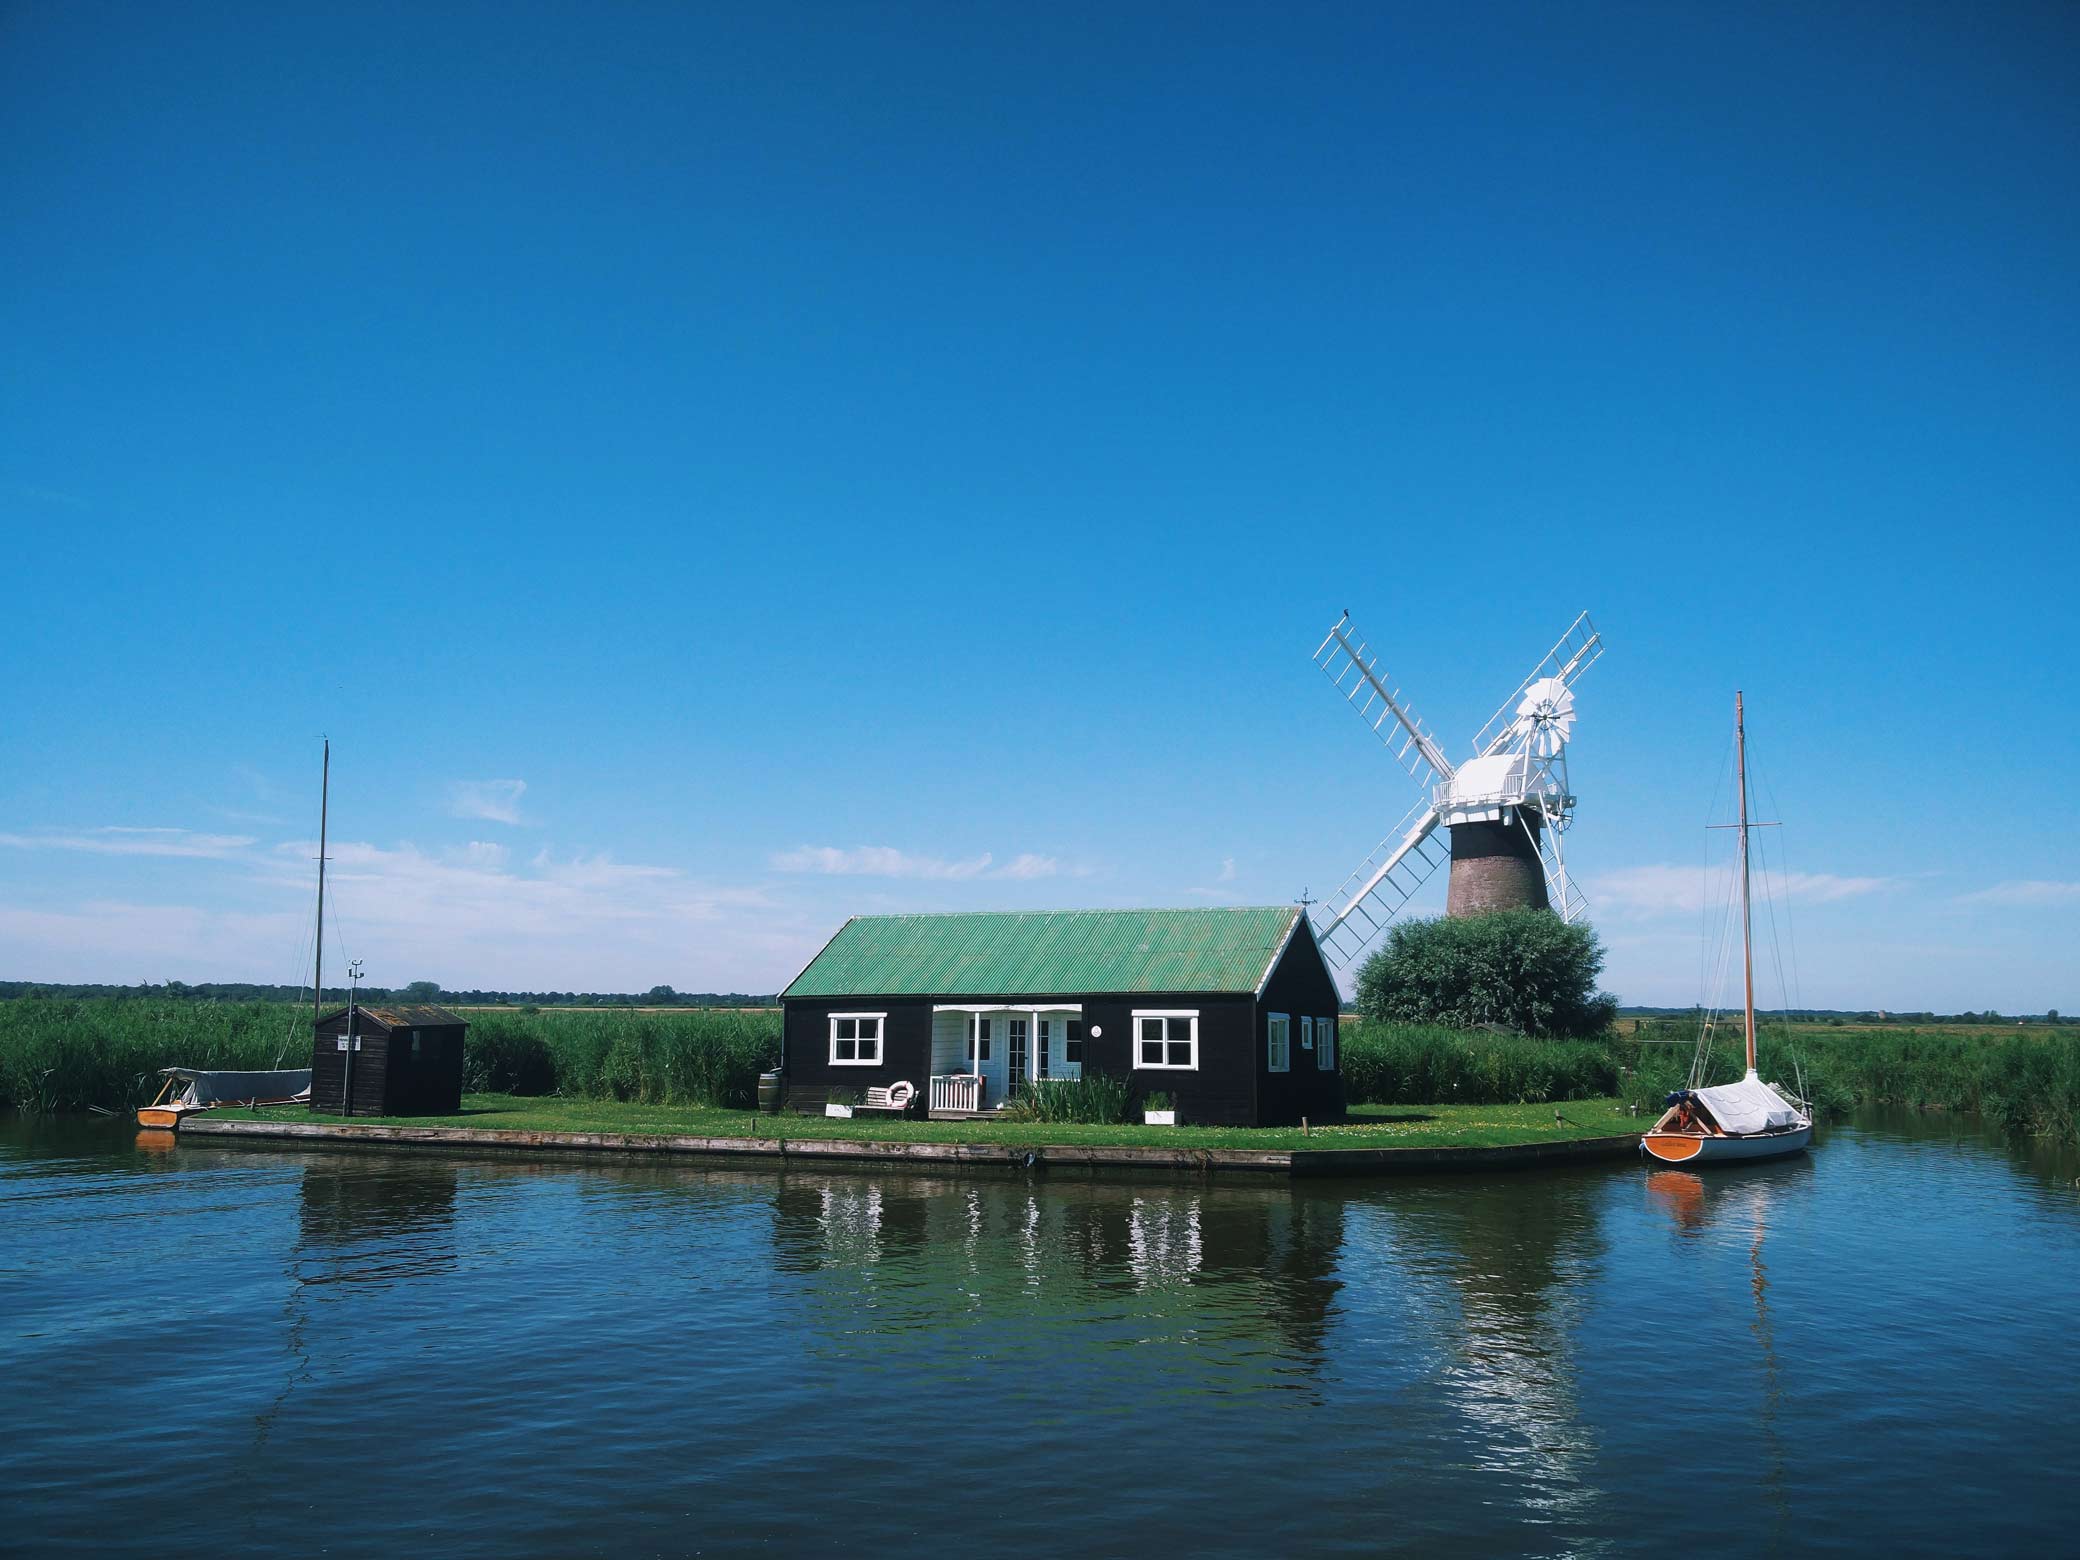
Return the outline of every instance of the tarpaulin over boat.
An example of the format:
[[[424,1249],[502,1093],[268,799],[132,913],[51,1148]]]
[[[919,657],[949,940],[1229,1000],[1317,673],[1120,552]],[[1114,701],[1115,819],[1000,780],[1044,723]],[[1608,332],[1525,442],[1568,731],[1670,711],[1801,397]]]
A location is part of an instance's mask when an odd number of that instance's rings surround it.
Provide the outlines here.
[[[1736,1083],[1696,1090],[1695,1094],[1724,1132],[1731,1134],[1750,1134],[1802,1125],[1805,1119],[1770,1086],[1751,1076]]]
[[[254,1100],[286,1100],[305,1092],[311,1087],[310,1069],[259,1071],[192,1071],[184,1069],[167,1069],[167,1073],[187,1083],[179,1097],[182,1103],[194,1106]]]

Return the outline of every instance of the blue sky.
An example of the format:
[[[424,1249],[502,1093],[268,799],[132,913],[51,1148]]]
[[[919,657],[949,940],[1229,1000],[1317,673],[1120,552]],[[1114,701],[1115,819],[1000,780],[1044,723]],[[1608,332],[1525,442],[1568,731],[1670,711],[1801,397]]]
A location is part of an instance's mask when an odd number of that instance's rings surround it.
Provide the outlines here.
[[[2072,663],[2080,477],[2080,21],[2070,7],[1529,7],[112,7],[24,3],[0,12],[0,514],[8,578],[0,655],[0,979],[294,979],[307,952],[319,734],[333,738],[338,924],[377,981],[566,988],[774,989],[852,911],[1281,901],[1332,888],[1406,808],[1410,788],[1308,660],[1345,606],[1455,753],[1578,609],[1591,609],[1610,649],[1581,685],[1571,852],[1628,1001],[1698,996],[1700,863],[1736,685],[1745,687],[1790,880],[1800,999],[1828,1006],[2079,1008],[2080,854],[2065,799],[2080,760]]]

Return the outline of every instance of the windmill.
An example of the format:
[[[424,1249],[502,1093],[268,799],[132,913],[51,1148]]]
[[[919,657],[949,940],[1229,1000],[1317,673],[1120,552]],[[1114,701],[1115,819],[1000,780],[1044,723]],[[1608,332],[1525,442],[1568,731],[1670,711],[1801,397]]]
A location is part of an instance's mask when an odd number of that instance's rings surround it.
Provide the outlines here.
[[[1584,611],[1473,739],[1474,756],[1454,766],[1344,613],[1315,652],[1314,659],[1417,784],[1422,796],[1376,849],[1322,905],[1316,926],[1323,951],[1337,968],[1347,967],[1447,859],[1451,862],[1446,914],[1457,916],[1515,907],[1555,908],[1570,922],[1587,906],[1568,878],[1562,841],[1576,801],[1568,786],[1566,750],[1576,720],[1572,685],[1602,653],[1602,641]]]

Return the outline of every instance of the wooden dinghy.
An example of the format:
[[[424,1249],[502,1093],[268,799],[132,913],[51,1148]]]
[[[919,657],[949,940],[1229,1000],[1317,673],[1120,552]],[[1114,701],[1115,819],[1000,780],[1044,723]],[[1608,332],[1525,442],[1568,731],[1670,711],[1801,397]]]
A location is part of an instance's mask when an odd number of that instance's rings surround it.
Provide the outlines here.
[[[184,1116],[226,1105],[255,1106],[306,1103],[310,1095],[311,1070],[299,1069],[243,1072],[195,1070],[175,1067],[160,1070],[166,1081],[155,1100],[137,1111],[137,1126],[147,1130],[176,1131]]]

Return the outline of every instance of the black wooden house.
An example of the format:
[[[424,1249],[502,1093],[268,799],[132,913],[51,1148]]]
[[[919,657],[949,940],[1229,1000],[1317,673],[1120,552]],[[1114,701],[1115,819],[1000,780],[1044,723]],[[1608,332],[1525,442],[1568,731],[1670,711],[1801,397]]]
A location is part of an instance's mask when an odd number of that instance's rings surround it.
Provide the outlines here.
[[[343,1111],[351,1055],[347,1047],[350,1010],[343,1009],[316,1020],[312,1059],[311,1110],[325,1114],[380,1115],[451,1114],[460,1110],[466,1022],[446,1009],[430,1005],[363,1006],[351,1010],[355,1047],[351,1052],[352,1111]]]
[[[987,1113],[1035,1084],[1102,1073],[1128,1079],[1140,1099],[1159,1092],[1173,1099],[1181,1123],[1275,1125],[1340,1119],[1345,1107],[1336,1040],[1339,995],[1301,908],[1268,908],[924,914],[853,917],[782,994],[787,1107],[819,1112],[835,1090],[856,1093],[909,1081],[923,1106],[939,1117]]]

